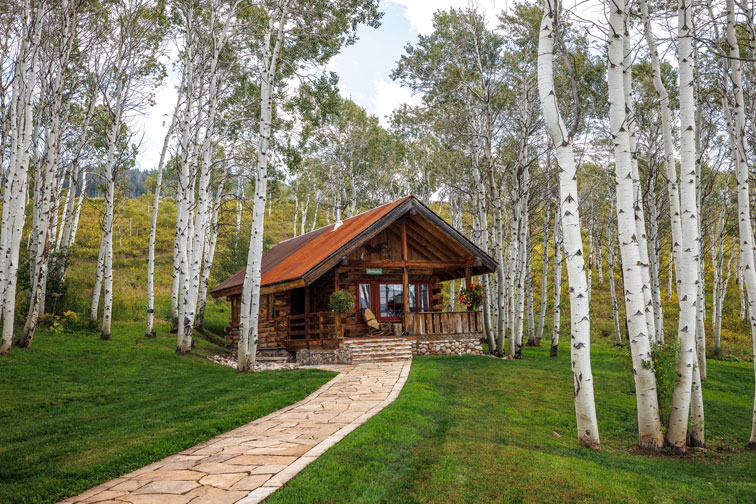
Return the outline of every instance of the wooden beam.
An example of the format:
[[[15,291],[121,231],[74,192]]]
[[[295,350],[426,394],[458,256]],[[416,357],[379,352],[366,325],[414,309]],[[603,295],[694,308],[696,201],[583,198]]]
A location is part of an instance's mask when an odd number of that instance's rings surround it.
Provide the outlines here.
[[[408,260],[407,241],[407,228],[406,217],[402,217],[401,222],[401,236],[402,256],[402,260],[406,262]],[[406,271],[405,274],[406,276]]]
[[[368,260],[364,261],[349,261],[348,268],[426,268],[437,269],[464,268],[472,266],[473,261],[440,261],[418,260],[402,261],[380,260]]]
[[[404,315],[402,318],[402,329],[406,330],[405,324],[406,322],[406,316],[409,312],[409,289],[408,272],[408,268],[404,266],[403,271],[403,311]]]
[[[408,227],[412,234],[413,239],[419,243],[424,247],[433,249],[447,258],[471,255],[470,252],[460,247],[454,240],[444,239],[445,250],[437,245],[439,238],[446,238],[446,233],[439,229],[430,230],[426,228],[416,220],[409,220]]]
[[[466,269],[465,267],[465,285],[466,289],[469,289],[472,284],[471,270],[468,266]]]
[[[445,255],[431,244],[424,240],[419,239],[414,235],[410,235],[408,238],[408,247],[410,241],[416,241],[421,247],[414,246],[413,248],[423,252],[426,256],[430,256],[431,260],[437,260],[444,261],[449,260],[449,256]],[[400,233],[390,227],[385,230],[388,234],[396,236],[397,238],[401,238]]]
[[[335,312],[334,317],[334,326],[335,334],[336,338],[341,338],[341,314]],[[334,292],[339,291],[340,289],[340,268],[338,267],[334,269]]]
[[[298,279],[289,281],[273,284],[266,285],[261,287],[260,291],[261,295],[287,291],[299,287],[303,287],[307,284],[304,279]]]

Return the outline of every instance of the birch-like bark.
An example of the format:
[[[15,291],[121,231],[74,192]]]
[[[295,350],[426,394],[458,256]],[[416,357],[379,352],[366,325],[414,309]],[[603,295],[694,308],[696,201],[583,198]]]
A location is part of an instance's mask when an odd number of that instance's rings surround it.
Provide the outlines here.
[[[541,287],[540,308],[538,324],[535,339],[535,346],[540,346],[543,335],[547,305],[548,285],[548,270],[549,258],[548,253],[550,213],[550,203],[547,198],[544,211],[544,230],[543,251],[541,281]]]
[[[95,273],[95,281],[92,296],[90,303],[89,320],[89,326],[91,330],[97,328],[100,299],[101,294],[104,268],[105,246],[104,242],[101,240],[97,263]]]
[[[251,235],[247,266],[242,295],[239,333],[237,369],[241,372],[253,372],[256,358],[258,334],[259,305],[261,281],[261,264],[263,244],[263,223],[267,192],[268,170],[268,160],[272,127],[273,92],[279,55],[283,41],[288,5],[284,4],[276,14],[270,17],[265,35],[265,41],[263,51],[263,70],[260,81],[261,101],[256,172]]]
[[[154,324],[154,302],[155,298],[154,289],[155,249],[155,245],[157,230],[157,221],[160,202],[160,198],[165,160],[167,152],[180,110],[181,100],[181,93],[179,91],[169,127],[165,136],[158,163],[156,183],[153,198],[149,241],[148,246],[147,298],[147,317],[145,333],[146,337],[155,337]]]
[[[607,259],[609,271],[608,273],[609,279],[609,286],[612,304],[613,319],[615,338],[615,346],[622,346],[622,335],[619,317],[619,305],[616,294],[615,281],[615,265],[616,261],[615,248],[615,238],[611,227],[615,225],[612,218],[607,222],[606,237],[606,243]],[[610,203],[610,215],[614,215],[614,204]]]
[[[673,136],[672,132],[673,124],[669,95],[661,77],[661,67],[659,55],[652,29],[648,8],[647,0],[639,0],[644,32],[650,55],[654,88],[659,99],[663,143],[668,197],[669,201],[672,242],[671,246],[670,273],[668,277],[668,301],[672,297],[672,272],[671,268],[674,259],[675,269],[679,271],[679,251],[682,240],[682,235],[679,188]]]
[[[556,149],[559,168],[559,189],[561,226],[564,237],[564,245],[570,289],[571,329],[571,359],[575,408],[579,444],[598,450],[600,444],[596,417],[590,356],[590,319],[586,293],[587,288],[581,232],[575,159],[572,149],[572,140],[568,135],[557,105],[553,74],[553,49],[555,40],[558,5],[557,0],[544,0],[544,16],[540,25],[538,56],[538,89],[546,128]]]
[[[734,0],[726,0],[727,22],[726,38],[729,48],[731,80],[734,99],[734,120],[736,171],[738,190],[738,218],[743,272],[747,294],[748,317],[751,328],[754,356],[756,356],[756,308],[753,303],[756,298],[756,265],[754,261],[754,242],[750,211],[749,183],[748,179],[749,171],[745,138],[746,128],[742,67],[738,42],[736,35],[735,6]],[[754,401],[751,437],[748,444],[748,448],[756,448],[756,395]],[[754,358],[754,371],[756,379],[756,358]]]
[[[0,354],[10,353],[14,331],[15,306],[20,245],[22,237],[25,216],[24,209],[28,184],[27,178],[32,149],[33,115],[33,93],[36,85],[39,48],[41,34],[40,25],[44,9],[36,8],[29,2],[24,2],[24,18],[20,44],[15,63],[15,71],[13,80],[9,122],[11,140],[10,145],[10,155],[3,197],[2,220],[0,224],[0,317],[3,323],[0,345]]]
[[[39,322],[39,316],[43,312],[52,243],[55,239],[55,223],[58,213],[58,184],[62,137],[62,111],[67,73],[70,69],[68,64],[76,36],[76,20],[78,12],[75,5],[70,4],[68,0],[62,0],[53,12],[55,20],[61,24],[61,38],[54,41],[54,65],[56,69],[49,92],[51,97],[49,120],[45,126],[45,152],[44,166],[40,172],[44,178],[36,183],[42,188],[39,197],[39,211],[38,218],[32,230],[36,239],[37,246],[30,258],[33,262],[33,273],[30,286],[31,294],[27,318],[20,338],[17,342],[19,346],[30,347]]]
[[[652,365],[649,328],[646,316],[646,304],[643,287],[643,276],[635,209],[636,187],[633,175],[630,136],[625,99],[623,70],[625,54],[624,38],[627,37],[625,19],[627,12],[624,0],[618,0],[612,3],[609,21],[608,82],[611,131],[614,148],[618,234],[624,282],[626,312],[635,383],[639,432],[639,445],[646,449],[659,450],[662,445],[661,422],[657,398],[655,374]]]
[[[485,188],[482,182],[477,166],[473,166],[472,170],[475,189],[476,190],[474,200],[477,213],[477,224],[478,246],[485,251],[490,251],[489,240],[489,231],[487,225],[488,220],[485,208]],[[491,300],[490,294],[492,290],[490,284],[490,275],[484,275],[482,283],[486,294],[483,305],[483,311],[484,331],[490,352],[500,356],[504,356],[504,342],[498,338],[498,332],[495,336],[491,326],[490,306]],[[497,324],[503,315],[503,310],[500,305],[497,305]],[[496,257],[499,262],[499,268],[506,267],[503,263],[503,253]]]
[[[553,322],[550,352],[551,357],[558,357],[558,347],[561,330],[561,302],[562,280],[563,258],[563,250],[561,222],[561,209],[556,207],[553,233],[554,245],[554,283]]]
[[[692,0],[681,0],[678,4],[678,59],[680,86],[680,118],[681,124],[680,173],[681,177],[680,192],[680,200],[683,244],[680,248],[679,258],[678,291],[680,311],[678,329],[680,348],[677,360],[676,371],[678,378],[673,391],[666,441],[675,453],[685,453],[686,443],[696,349],[695,339],[697,286],[699,275],[699,237],[696,189],[695,114],[692,42],[693,11]]]
[[[630,155],[631,173],[633,184],[633,189],[636,235],[640,260],[640,268],[642,279],[642,289],[645,307],[644,309],[648,331],[649,338],[656,337],[655,319],[649,262],[649,257],[644,209],[637,158],[636,133],[636,123],[632,91],[632,56],[630,47],[629,24],[630,8],[625,13],[625,21],[624,36],[622,40],[623,46],[623,63],[622,68],[626,127],[628,132]]]
[[[209,285],[209,277],[214,258],[219,228],[219,223],[218,219],[220,208],[223,202],[223,194],[222,190],[224,186],[226,177],[226,173],[224,173],[213,205],[211,219],[209,224],[210,232],[206,239],[205,247],[205,251],[199,290],[197,314],[195,322],[195,328],[199,330],[204,330],[204,317],[206,306],[207,296]]]
[[[650,178],[647,199],[649,210],[649,232],[648,236],[649,254],[649,267],[651,294],[653,305],[655,340],[657,344],[664,344],[663,316],[660,287],[659,272],[659,257],[658,222],[657,218],[658,214],[656,190],[656,171],[648,173]]]

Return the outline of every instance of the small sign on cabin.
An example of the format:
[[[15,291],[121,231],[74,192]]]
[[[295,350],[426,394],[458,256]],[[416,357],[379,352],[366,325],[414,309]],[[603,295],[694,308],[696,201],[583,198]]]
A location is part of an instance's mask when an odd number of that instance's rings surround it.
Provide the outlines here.
[[[366,268],[365,272],[366,272],[367,275],[382,275],[382,268]]]

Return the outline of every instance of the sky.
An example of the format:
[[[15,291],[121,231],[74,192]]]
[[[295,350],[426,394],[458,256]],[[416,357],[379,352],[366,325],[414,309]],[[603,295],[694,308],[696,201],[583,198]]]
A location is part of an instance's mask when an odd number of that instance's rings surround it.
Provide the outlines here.
[[[420,98],[390,79],[390,75],[408,43],[415,44],[419,34],[430,34],[433,28],[432,21],[434,12],[452,7],[463,8],[469,5],[470,0],[386,0],[381,2],[380,9],[384,14],[379,28],[359,26],[357,43],[345,48],[328,63],[328,69],[336,72],[339,76],[339,85],[341,93],[380,119],[383,124],[387,125],[387,118],[394,109],[405,103],[414,105],[420,103]],[[143,170],[152,170],[156,168],[169,117],[175,105],[177,76],[171,72],[168,78],[157,92],[154,106],[136,121],[143,133],[137,165]],[[503,0],[477,0],[477,4],[486,14],[491,23],[495,24],[496,14],[507,8],[507,2]],[[572,0],[575,5],[582,5],[582,0]]]
[[[339,76],[339,87],[342,95],[350,98],[370,113],[378,117],[384,124],[392,111],[404,103],[419,104],[420,98],[390,79],[390,74],[408,43],[415,43],[419,34],[428,34],[432,32],[432,17],[435,10],[468,6],[468,0],[389,0],[380,3],[380,9],[384,14],[379,28],[359,26],[357,43],[347,47],[329,62],[328,69],[336,72]],[[157,90],[155,104],[136,120],[136,124],[143,132],[138,158],[138,167],[143,170],[152,170],[156,168],[164,136],[175,104],[177,76],[171,72],[161,87]],[[478,4],[491,18],[504,7],[504,3],[493,0],[479,0]]]

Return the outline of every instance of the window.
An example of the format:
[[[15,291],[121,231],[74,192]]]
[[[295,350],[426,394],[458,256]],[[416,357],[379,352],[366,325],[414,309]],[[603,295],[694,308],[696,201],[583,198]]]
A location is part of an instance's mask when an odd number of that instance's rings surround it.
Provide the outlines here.
[[[359,308],[360,318],[362,315],[362,310],[367,309],[373,311],[372,304],[372,283],[361,283],[358,285],[359,295]]]
[[[380,308],[380,317],[386,319],[395,319],[400,317],[403,313],[403,284],[385,284],[381,283],[379,286]]]
[[[416,288],[417,294],[416,298],[418,302],[413,304],[413,297],[410,298],[410,311],[415,312],[426,312],[430,311],[429,302],[429,285],[425,283],[418,283],[410,286],[410,293],[412,293],[414,287]]]

